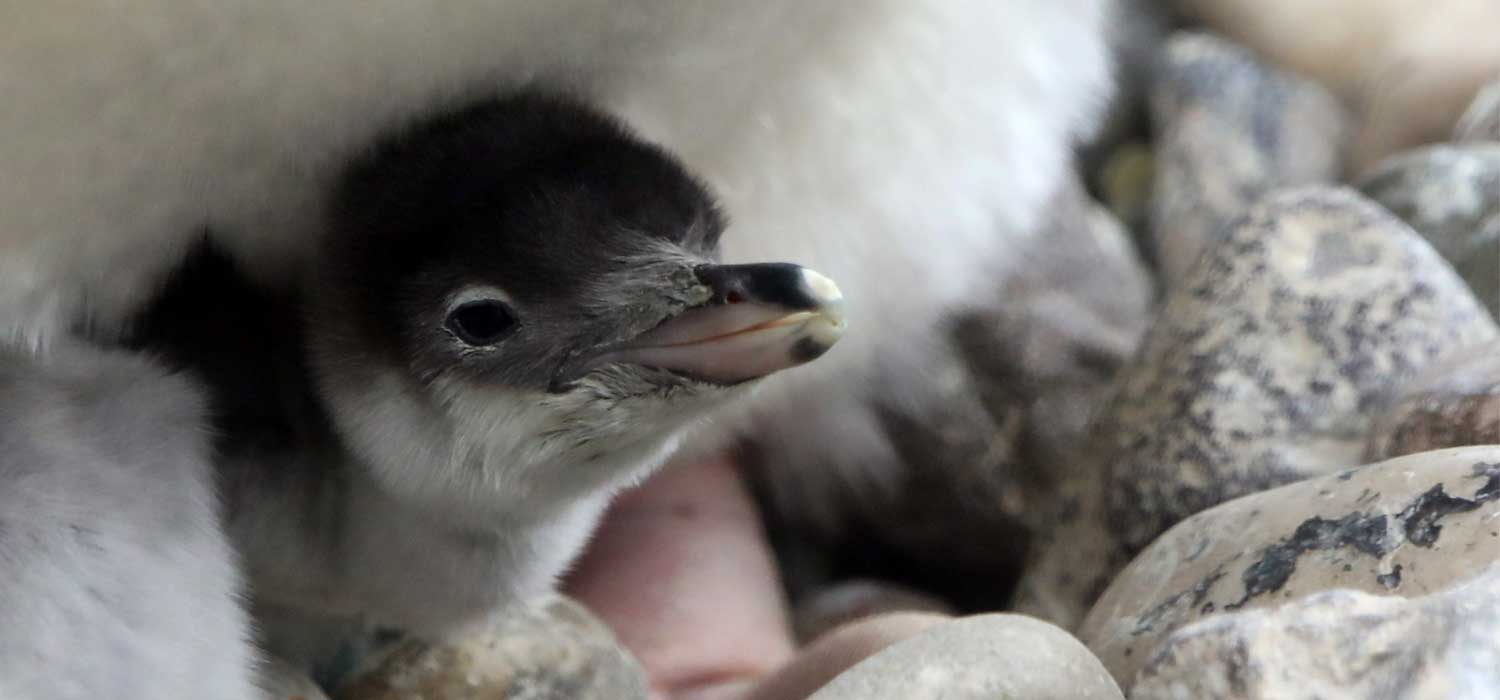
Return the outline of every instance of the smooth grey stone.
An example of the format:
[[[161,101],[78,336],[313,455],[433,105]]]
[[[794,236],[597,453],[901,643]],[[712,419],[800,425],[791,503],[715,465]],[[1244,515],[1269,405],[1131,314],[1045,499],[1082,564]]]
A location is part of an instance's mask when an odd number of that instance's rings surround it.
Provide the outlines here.
[[[1156,134],[1155,179],[1150,217],[1154,257],[1169,289],[1181,282],[1200,256],[1228,234],[1228,225],[1270,191],[1279,187],[1336,182],[1341,171],[1343,149],[1349,132],[1346,115],[1337,100],[1318,85],[1267,66],[1246,49],[1207,34],[1179,33],[1169,40],[1150,90],[1150,109]]]

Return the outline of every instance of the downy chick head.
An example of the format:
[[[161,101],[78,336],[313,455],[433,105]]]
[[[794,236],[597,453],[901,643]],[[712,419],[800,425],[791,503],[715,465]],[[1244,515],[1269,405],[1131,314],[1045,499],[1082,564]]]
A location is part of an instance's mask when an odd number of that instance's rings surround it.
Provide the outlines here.
[[[331,202],[329,231],[311,288],[309,335],[319,383],[341,433],[386,487],[440,507],[469,506],[488,515],[550,509],[638,477],[665,458],[682,431],[765,375],[812,360],[827,350],[843,332],[842,300],[834,283],[810,270],[786,263],[719,265],[715,261],[724,222],[710,193],[669,154],[632,136],[622,125],[566,97],[524,92],[470,106],[414,125],[382,141],[346,171]]]

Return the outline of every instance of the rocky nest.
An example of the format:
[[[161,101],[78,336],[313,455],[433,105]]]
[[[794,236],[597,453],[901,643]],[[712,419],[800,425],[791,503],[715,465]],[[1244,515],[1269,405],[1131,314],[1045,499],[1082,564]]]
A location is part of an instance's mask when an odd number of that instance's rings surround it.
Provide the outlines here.
[[[1051,218],[996,304],[954,321],[953,338],[966,361],[945,378],[953,396],[943,416],[890,413],[890,432],[917,467],[896,495],[850,504],[843,534],[818,539],[774,527],[801,631],[807,637],[864,613],[894,610],[1016,611],[966,618],[895,646],[847,672],[815,698],[854,698],[1490,698],[1500,690],[1500,330],[1500,81],[1478,92],[1446,142],[1400,149],[1356,170],[1350,153],[1368,146],[1347,99],[1200,28],[1167,33],[1168,20],[1132,17],[1124,95],[1111,126],[1051,208]],[[399,648],[339,696],[355,700],[444,691],[446,698],[643,697],[639,670],[581,607],[562,601],[449,649]]]

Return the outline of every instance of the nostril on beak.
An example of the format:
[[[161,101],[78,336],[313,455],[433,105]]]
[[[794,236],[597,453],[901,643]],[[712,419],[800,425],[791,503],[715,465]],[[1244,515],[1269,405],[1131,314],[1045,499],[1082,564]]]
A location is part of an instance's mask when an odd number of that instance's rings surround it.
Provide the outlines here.
[[[760,263],[736,265],[703,265],[694,270],[700,281],[711,289],[713,302],[722,305],[729,305],[753,303],[790,309],[810,309],[816,307],[815,291],[806,287],[804,269],[795,265],[783,263]]]

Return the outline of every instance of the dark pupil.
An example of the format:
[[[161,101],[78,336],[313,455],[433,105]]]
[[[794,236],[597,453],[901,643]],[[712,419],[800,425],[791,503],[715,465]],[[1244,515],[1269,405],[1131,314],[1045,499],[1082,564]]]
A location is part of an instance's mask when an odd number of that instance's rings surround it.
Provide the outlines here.
[[[500,340],[514,324],[514,320],[507,308],[498,301],[478,301],[464,304],[450,313],[449,326],[464,342],[475,345],[486,345]]]

